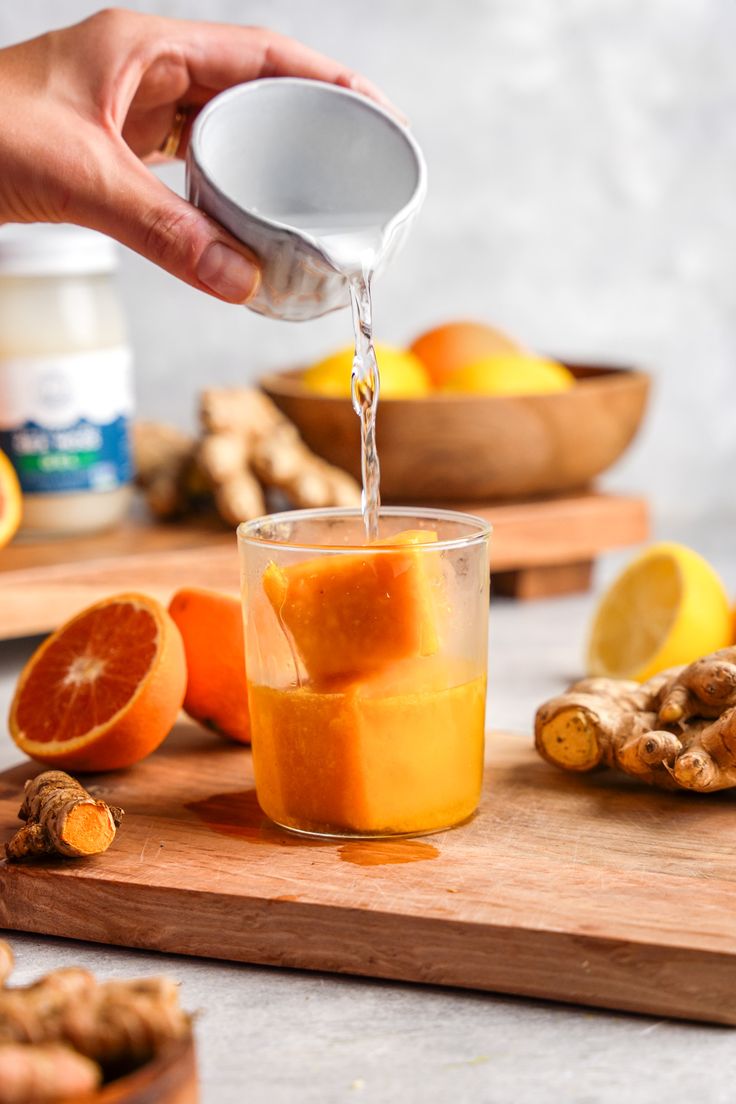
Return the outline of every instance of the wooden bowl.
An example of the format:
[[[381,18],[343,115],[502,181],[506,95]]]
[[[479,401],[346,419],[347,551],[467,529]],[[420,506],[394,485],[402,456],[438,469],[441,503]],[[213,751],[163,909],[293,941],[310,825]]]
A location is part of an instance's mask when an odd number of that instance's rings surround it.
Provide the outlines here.
[[[79,1100],[78,1104],[198,1104],[199,1098],[195,1051],[193,1037],[170,1045],[150,1062],[128,1075],[117,1079],[104,1086],[94,1094]]]
[[[644,372],[621,368],[567,364],[579,382],[568,391],[522,397],[438,394],[421,398],[384,400],[379,405],[377,437],[381,468],[381,490],[386,501],[449,501],[502,499],[559,493],[583,487],[618,460],[635,435],[645,412],[650,380]],[[307,444],[322,457],[360,478],[359,425],[347,398],[322,397],[309,392],[301,381],[301,371],[267,375],[261,382],[262,389],[297,426]]]

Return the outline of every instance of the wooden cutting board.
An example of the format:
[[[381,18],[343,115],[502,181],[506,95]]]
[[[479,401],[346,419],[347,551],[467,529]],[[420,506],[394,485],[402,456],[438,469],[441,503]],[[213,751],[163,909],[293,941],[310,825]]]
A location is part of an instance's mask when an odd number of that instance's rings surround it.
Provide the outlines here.
[[[0,925],[7,928],[207,957],[497,991],[652,1014],[736,1024],[736,799],[727,793],[705,797],[656,793],[604,774],[584,778],[561,774],[537,758],[527,737],[492,734],[488,742],[488,768],[481,810],[465,827],[419,840],[335,843],[304,841],[276,829],[264,819],[255,801],[250,752],[183,723],[158,753],[131,770],[93,780],[92,787],[128,811],[118,838],[108,854],[88,861],[0,865]],[[14,828],[21,784],[36,769],[27,764],[0,774],[0,844]]]
[[[134,517],[121,527],[108,533],[53,541],[17,541],[0,551],[0,640],[48,632],[92,602],[116,592],[142,589],[167,603],[174,590],[187,584],[238,590],[238,566],[235,535],[215,522],[199,521],[165,525]],[[588,588],[593,560],[601,552],[642,542],[648,538],[648,512],[644,498],[591,492],[574,495],[523,503],[456,505],[452,507],[482,515],[494,524],[491,552],[495,591],[528,598]]]

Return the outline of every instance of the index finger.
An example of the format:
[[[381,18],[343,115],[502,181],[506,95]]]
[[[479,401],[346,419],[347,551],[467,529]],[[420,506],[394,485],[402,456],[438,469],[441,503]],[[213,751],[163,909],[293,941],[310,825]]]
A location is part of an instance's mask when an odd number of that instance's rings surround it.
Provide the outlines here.
[[[404,117],[379,88],[361,74],[291,38],[266,29],[209,23],[184,22],[180,25],[182,34],[176,36],[184,50],[184,58],[193,84],[213,95],[235,84],[262,77],[291,76],[318,80],[344,87],[364,95],[389,111],[403,121]]]

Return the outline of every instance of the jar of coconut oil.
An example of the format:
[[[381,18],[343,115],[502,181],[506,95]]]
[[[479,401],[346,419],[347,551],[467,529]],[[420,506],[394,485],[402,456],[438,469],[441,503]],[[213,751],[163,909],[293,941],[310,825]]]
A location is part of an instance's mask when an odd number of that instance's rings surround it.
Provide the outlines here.
[[[122,312],[113,278],[118,263],[113,241],[92,231],[68,225],[13,225],[0,226],[0,445],[15,467],[23,494],[23,531],[28,534],[59,535],[89,532],[110,527],[122,518],[129,503],[131,472],[128,424],[132,415],[132,365]]]

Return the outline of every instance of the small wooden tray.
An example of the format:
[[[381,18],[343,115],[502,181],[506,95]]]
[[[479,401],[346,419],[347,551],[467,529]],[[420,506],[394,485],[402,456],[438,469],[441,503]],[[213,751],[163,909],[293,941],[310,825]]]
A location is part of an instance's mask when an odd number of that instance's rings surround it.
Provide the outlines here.
[[[529,737],[490,733],[484,793],[478,815],[457,829],[421,839],[341,842],[304,839],[278,830],[265,819],[256,803],[250,751],[183,722],[159,751],[132,769],[89,779],[88,786],[127,811],[112,850],[92,860],[0,864],[0,927],[206,957],[511,993],[666,1016],[736,1024],[736,875],[732,842],[736,835],[736,799],[729,792],[705,796],[656,792],[609,773],[585,776],[564,774],[538,759]],[[29,762],[0,774],[0,847],[15,829],[23,781],[39,769]]]
[[[110,533],[52,541],[17,542],[0,551],[0,640],[47,632],[89,604],[109,594],[129,590],[143,590],[167,602],[174,590],[183,585],[203,585],[238,591],[238,567],[234,533],[212,522],[159,525],[145,519],[132,520]],[[470,503],[451,507],[482,516],[493,524],[491,556],[495,592],[526,598],[588,589],[594,558],[604,551],[643,542],[649,534],[647,505],[643,498],[582,491],[579,495],[521,503],[490,504]]]

